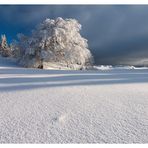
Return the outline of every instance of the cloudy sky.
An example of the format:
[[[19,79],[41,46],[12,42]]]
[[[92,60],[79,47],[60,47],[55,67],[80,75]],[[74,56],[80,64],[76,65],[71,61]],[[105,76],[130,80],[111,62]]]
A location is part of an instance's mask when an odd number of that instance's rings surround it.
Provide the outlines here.
[[[50,5],[36,5],[38,6],[30,5],[22,6],[18,5],[8,6],[0,5],[0,34],[6,34],[10,43],[12,39],[16,39],[16,33],[23,33],[29,35],[31,31],[36,25],[48,17],[53,19],[57,17],[69,18],[73,18],[77,19],[82,24],[82,28],[81,33],[84,37],[88,39],[89,47],[95,58],[96,64],[130,64],[135,65],[148,64],[148,5],[90,5],[56,5],[58,6]]]

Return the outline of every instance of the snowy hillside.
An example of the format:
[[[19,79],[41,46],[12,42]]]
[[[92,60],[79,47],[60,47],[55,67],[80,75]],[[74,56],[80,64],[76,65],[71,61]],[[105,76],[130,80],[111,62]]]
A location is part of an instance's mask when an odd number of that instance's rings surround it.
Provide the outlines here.
[[[0,143],[148,143],[148,69],[120,69],[85,71],[67,71],[30,69],[20,68],[8,60],[0,59]]]

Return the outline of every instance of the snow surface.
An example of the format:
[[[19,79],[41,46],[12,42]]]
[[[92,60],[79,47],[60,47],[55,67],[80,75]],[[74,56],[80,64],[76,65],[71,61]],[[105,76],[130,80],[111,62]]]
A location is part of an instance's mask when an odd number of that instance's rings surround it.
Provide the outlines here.
[[[0,143],[148,143],[148,69],[113,69],[109,70],[79,71],[46,70],[28,69],[18,67],[13,63],[7,60],[0,59]]]

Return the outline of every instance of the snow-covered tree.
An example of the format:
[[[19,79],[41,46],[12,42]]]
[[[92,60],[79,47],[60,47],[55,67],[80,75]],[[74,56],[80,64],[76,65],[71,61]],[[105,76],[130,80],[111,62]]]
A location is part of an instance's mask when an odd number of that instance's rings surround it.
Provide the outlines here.
[[[7,57],[11,56],[12,52],[11,54],[11,50],[7,43],[7,39],[5,35],[1,35],[0,49],[0,55],[6,57]]]
[[[40,24],[32,31],[32,35],[30,37],[26,37],[22,35],[20,37],[18,49],[24,54],[19,54],[23,57],[20,58],[20,62],[23,66],[28,67],[43,68],[47,68],[54,64],[55,65],[59,68],[66,67],[70,69],[83,69],[84,67],[91,66],[93,63],[93,58],[88,48],[87,40],[83,38],[80,34],[81,25],[79,24],[77,20],[73,19],[66,19],[58,18],[54,20],[52,19],[47,19]]]
[[[10,45],[12,51],[13,57],[18,59],[22,58],[25,54],[26,50],[28,49],[30,45],[26,43],[28,43],[28,37],[22,34],[19,34],[17,35],[18,41],[14,40],[12,42]]]

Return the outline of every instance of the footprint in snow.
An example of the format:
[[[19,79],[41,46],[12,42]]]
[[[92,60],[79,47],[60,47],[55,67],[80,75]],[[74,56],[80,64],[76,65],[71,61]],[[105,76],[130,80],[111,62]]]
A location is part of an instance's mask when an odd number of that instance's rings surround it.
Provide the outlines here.
[[[61,124],[64,125],[67,120],[68,116],[68,114],[63,114],[57,117],[55,117],[51,120],[55,123],[56,122]]]

